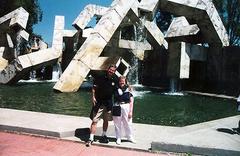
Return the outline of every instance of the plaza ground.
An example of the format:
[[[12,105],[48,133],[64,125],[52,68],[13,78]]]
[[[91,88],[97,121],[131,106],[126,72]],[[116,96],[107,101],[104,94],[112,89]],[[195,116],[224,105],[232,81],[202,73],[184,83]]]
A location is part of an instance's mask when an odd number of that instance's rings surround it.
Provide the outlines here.
[[[35,112],[0,108],[0,130],[2,131],[0,137],[1,143],[0,150],[2,155],[8,155],[9,152],[13,151],[13,154],[18,152],[29,153],[40,150],[40,151],[32,155],[44,155],[40,152],[44,152],[54,153],[59,151],[66,152],[64,151],[88,152],[93,151],[94,155],[99,154],[98,150],[103,151],[116,151],[116,153],[133,152],[132,155],[136,152],[147,154],[160,154],[179,153],[189,153],[199,155],[240,155],[240,135],[235,131],[238,126],[240,115],[202,123],[183,127],[175,127],[155,125],[141,124],[133,123],[133,127],[136,143],[134,144],[123,140],[122,145],[116,145],[115,140],[113,123],[110,122],[108,133],[110,140],[109,144],[103,144],[96,141],[91,148],[85,147],[85,142],[88,137],[88,128],[91,122],[90,118]],[[98,123],[97,136],[100,136],[102,131],[102,122]],[[18,135],[23,133],[32,134],[39,136],[44,136],[44,138],[35,137],[24,135]],[[44,139],[49,137],[56,139],[49,139],[49,143],[44,143]],[[28,146],[24,138],[29,139],[30,146]],[[12,133],[5,133],[8,132],[18,132],[18,134]],[[34,145],[32,148],[30,144]]]
[[[121,155],[128,156],[168,156],[172,155],[173,156],[177,154],[163,152],[159,153],[152,153],[143,151],[135,150],[131,150],[120,148],[113,148],[105,146],[98,146],[94,145],[88,148],[86,147],[84,143],[62,140],[54,138],[51,138],[32,136],[24,134],[8,133],[4,132],[0,132],[0,155],[3,156],[80,156],[78,155],[85,156],[123,156]]]

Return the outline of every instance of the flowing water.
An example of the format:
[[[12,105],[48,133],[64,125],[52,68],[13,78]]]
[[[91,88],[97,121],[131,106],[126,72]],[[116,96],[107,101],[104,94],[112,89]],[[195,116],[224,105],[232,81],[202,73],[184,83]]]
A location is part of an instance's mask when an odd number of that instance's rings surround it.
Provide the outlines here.
[[[189,95],[179,96],[173,96],[165,95],[158,90],[152,90],[152,89],[140,86],[135,86],[134,96],[135,94],[134,113],[133,122],[139,123],[174,126],[183,126],[207,121],[232,116],[239,114],[236,110],[236,103],[234,100],[230,100],[217,98],[213,98],[202,96]],[[91,93],[90,88],[81,88],[79,92],[73,93],[55,93],[52,88],[54,83],[45,82],[39,83],[25,83],[21,82],[14,86],[0,86],[0,108],[9,108],[21,110],[27,110],[31,111],[52,113],[88,117],[91,109]]]
[[[129,82],[132,84],[139,84],[139,66],[143,65],[139,62],[139,59],[135,56],[133,56],[130,63],[131,67],[127,77]],[[139,23],[136,24],[136,26],[134,26],[134,31],[135,37],[134,35],[134,40],[138,42],[135,43],[141,43],[141,42],[145,43],[147,42],[146,38],[146,34],[145,25],[144,25],[146,21],[146,17],[144,16],[140,19]],[[137,46],[136,48],[141,46],[137,44]]]

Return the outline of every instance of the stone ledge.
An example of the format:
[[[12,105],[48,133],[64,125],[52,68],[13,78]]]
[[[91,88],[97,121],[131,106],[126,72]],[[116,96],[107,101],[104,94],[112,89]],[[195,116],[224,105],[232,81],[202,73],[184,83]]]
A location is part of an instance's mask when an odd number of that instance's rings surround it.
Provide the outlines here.
[[[240,155],[240,151],[238,151],[223,149],[212,148],[204,147],[199,147],[188,145],[183,145],[175,144],[160,142],[153,142],[152,141],[151,146],[152,151],[163,151],[172,152],[189,153],[193,154],[210,155],[224,156],[228,155],[233,156],[238,156]]]

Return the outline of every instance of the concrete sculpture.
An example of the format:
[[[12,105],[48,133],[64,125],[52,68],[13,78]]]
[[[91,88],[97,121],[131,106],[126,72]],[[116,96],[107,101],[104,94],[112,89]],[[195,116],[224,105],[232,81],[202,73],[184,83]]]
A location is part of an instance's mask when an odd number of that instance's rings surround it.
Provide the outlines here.
[[[105,47],[114,35],[124,18],[129,18],[133,23],[141,21],[138,16],[138,6],[141,4],[135,0],[131,0],[124,4],[124,0],[121,1],[115,0],[100,19],[90,34],[90,35],[83,44],[58,81],[53,88],[62,92],[70,92],[77,91],[78,89],[89,72],[93,67],[96,61],[99,57],[103,51]],[[157,27],[155,23],[148,22],[146,27],[148,32],[153,39],[160,45],[163,45],[164,37],[160,30]],[[79,20],[73,24],[76,25],[80,28],[87,25],[87,20],[80,20],[86,18],[82,16],[85,12],[84,10],[77,19]],[[156,28],[159,34],[157,36],[155,30],[152,28]],[[88,19],[95,13],[90,13],[91,16],[85,17]],[[143,59],[142,55],[135,54],[142,57]],[[75,70],[77,66],[79,69]]]
[[[181,18],[182,25],[179,27],[175,27],[183,33],[170,35],[173,27],[170,28],[167,36],[169,39],[176,38],[176,35],[185,39],[189,36],[197,36],[198,40],[203,40],[207,43],[212,44],[220,44],[224,46],[228,46],[228,39],[227,34],[218,14],[216,14],[216,10],[212,2],[210,1],[195,0],[188,4],[188,1],[170,0],[145,0],[139,1],[135,0],[131,0],[127,2],[123,0],[115,0],[108,9],[91,5],[88,5],[73,24],[74,26],[83,30],[92,16],[98,12],[101,18],[86,40],[73,59],[70,64],[54,87],[54,89],[64,92],[70,92],[78,90],[79,87],[86,76],[103,50],[117,31],[122,22],[126,18],[130,19],[132,23],[139,23],[141,15],[147,19],[144,26],[148,33],[148,40],[152,46],[160,46],[164,43],[166,43],[163,35],[154,22],[152,22],[158,8],[168,11],[176,15],[182,15],[197,22],[193,25],[190,25],[184,17]],[[180,67],[174,69],[180,69],[180,74],[174,75],[174,77],[187,78],[189,77],[189,73],[190,57],[185,53],[181,52],[181,56]],[[135,55],[143,59],[144,49],[140,50],[135,50]],[[123,45],[133,45],[131,41],[119,41],[119,45],[122,47],[127,47]],[[74,72],[77,65],[85,72]],[[204,36],[202,37],[198,35],[200,29]],[[205,28],[207,24],[210,28]],[[85,13],[89,11],[89,14]],[[85,15],[89,15],[91,16],[83,16]],[[183,8],[185,9],[178,9]]]
[[[22,39],[28,40],[29,35],[28,34],[24,29],[26,28],[28,17],[29,16],[28,12],[21,7],[17,9],[0,18],[0,65],[0,70],[2,70],[8,65],[8,61],[12,61],[13,59],[17,57],[18,53],[16,50],[15,45],[19,44],[19,39],[24,38]]]
[[[49,62],[55,61],[62,62],[62,50],[64,41],[71,42],[77,37],[82,41],[78,43],[77,52],[55,85],[53,89],[63,92],[73,92],[77,91],[91,70],[101,70],[105,69],[107,64],[111,62],[124,67],[124,71],[118,73],[118,75],[126,75],[129,70],[129,64],[115,53],[111,48],[130,49],[135,56],[142,60],[144,59],[145,51],[150,51],[163,47],[169,51],[168,76],[175,78],[189,78],[190,62],[191,59],[204,61],[206,58],[206,49],[196,44],[207,43],[210,47],[215,46],[228,46],[229,43],[227,33],[219,16],[216,9],[211,0],[194,0],[190,1],[186,0],[114,0],[109,7],[96,6],[91,4],[86,6],[72,24],[77,30],[64,30],[64,17],[57,16],[55,20],[53,43],[52,47],[45,50],[23,56],[18,57],[15,62],[18,66],[10,63],[5,69],[1,71],[0,83],[8,83],[19,79],[16,73],[20,73],[29,67],[36,66]],[[169,12],[178,17],[173,20],[165,36],[157,26],[154,20],[156,13],[159,9]],[[139,27],[144,30],[145,41],[136,39],[122,39],[122,30],[128,26],[132,26],[134,32]],[[90,28],[86,27],[90,21],[95,15],[99,21],[94,28]],[[36,54],[41,59],[35,61]],[[9,39],[7,44],[13,45]],[[4,47],[0,47],[0,52],[4,50]],[[75,49],[70,46],[69,50]],[[5,75],[11,71],[11,74]],[[108,55],[109,53],[114,55]]]
[[[0,65],[1,65],[0,78],[0,83],[5,84],[10,84],[15,83],[22,78],[22,76],[26,74],[31,70],[35,68],[38,68],[45,65],[58,63],[58,65],[61,64],[62,58],[63,42],[65,38],[73,38],[77,34],[78,30],[64,30],[64,16],[56,16],[53,36],[52,47],[48,48],[41,48],[34,52],[14,57],[14,59],[10,61],[6,60],[6,61],[2,58]],[[98,59],[94,65],[93,70],[102,70],[106,68],[106,63],[111,64],[109,63],[114,63],[117,65],[123,64],[125,66],[125,70],[121,73],[117,72],[118,76],[122,75],[126,75],[129,69],[129,65],[122,58],[118,57],[119,58],[104,58]],[[27,21],[27,18],[24,16],[20,16],[15,12],[25,10],[22,8],[16,10],[1,18],[1,23],[5,23],[12,18],[20,22],[20,26],[25,23],[15,19],[19,17],[25,17],[24,20]],[[8,45],[11,45],[11,48],[15,49],[15,43],[12,42],[11,37],[10,40],[7,33],[6,35],[7,37]],[[0,47],[1,53],[2,55],[5,50],[5,47]],[[20,35],[24,34],[22,29]],[[12,19],[10,23],[14,23]],[[7,45],[4,42],[3,45]],[[6,33],[6,31],[1,32]]]
[[[54,31],[53,38],[52,46],[51,48],[43,49],[40,50],[35,52],[23,55],[18,56],[12,61],[8,63],[6,67],[1,70],[0,75],[0,83],[6,84],[18,82],[17,81],[23,77],[21,76],[25,74],[28,72],[33,68],[37,68],[44,65],[51,64],[62,58],[61,57],[63,46],[63,38],[66,37],[72,37],[76,32],[77,31],[65,30],[64,29],[64,17],[62,16],[56,16],[55,21]],[[5,16],[4,15],[5,22],[10,19],[5,18]],[[15,13],[13,12],[9,14],[11,14],[15,15]],[[24,18],[25,21],[27,21],[27,18]],[[14,19],[18,17],[20,16],[15,17],[14,15]]]

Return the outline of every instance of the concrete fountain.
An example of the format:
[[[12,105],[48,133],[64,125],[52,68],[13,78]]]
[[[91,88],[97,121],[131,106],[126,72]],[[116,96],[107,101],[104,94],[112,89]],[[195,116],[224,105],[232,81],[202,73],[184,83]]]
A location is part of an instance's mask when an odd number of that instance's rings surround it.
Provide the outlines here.
[[[145,53],[155,53],[161,49],[165,49],[168,53],[167,70],[167,75],[172,81],[184,79],[188,79],[190,75],[190,64],[191,60],[206,61],[207,55],[207,51],[214,51],[225,46],[229,46],[228,36],[223,24],[212,1],[204,0],[194,0],[190,2],[177,0],[133,0],[126,2],[123,0],[114,0],[109,7],[98,6],[91,4],[87,5],[80,13],[73,23],[75,30],[64,30],[64,16],[56,16],[53,36],[52,47],[46,49],[42,49],[33,53],[22,55],[17,54],[17,38],[28,39],[28,35],[25,29],[28,17],[28,14],[22,7],[0,18],[0,26],[5,29],[0,29],[2,34],[0,46],[1,52],[1,62],[0,83],[5,84],[12,84],[18,82],[26,72],[33,68],[38,68],[44,65],[58,63],[58,67],[64,67],[64,69],[57,69],[63,71],[59,79],[53,89],[63,92],[76,92],[88,75],[91,70],[104,70],[108,64],[113,63],[124,67],[122,73],[116,72],[120,75],[127,75],[130,67],[129,60],[125,54],[131,52],[140,60],[146,60]],[[157,26],[154,20],[156,13],[159,9],[168,12],[178,17],[174,18],[165,35],[161,31]],[[122,39],[122,30],[131,25],[135,30],[139,27],[143,27],[145,34],[145,41],[140,41],[128,39]],[[99,20],[95,27],[91,28],[85,27],[95,15]],[[75,55],[71,56],[71,60],[65,61],[64,56],[70,55],[68,54],[75,50]],[[14,57],[9,57],[13,55],[10,50],[15,51]],[[63,42],[68,47],[63,49]],[[202,43],[209,45],[204,47]],[[16,27],[19,31],[15,33]],[[145,21],[142,22],[143,16]]]
[[[212,1],[208,0],[127,0],[114,0],[109,7],[104,7],[91,4],[86,6],[72,24],[75,29],[69,30],[64,29],[65,22],[63,16],[56,16],[55,21],[53,39],[51,47],[39,48],[33,52],[25,54],[20,54],[17,48],[20,40],[28,40],[28,35],[25,30],[28,16],[28,14],[23,8],[19,8],[0,18],[0,84],[14,84],[21,80],[23,76],[33,69],[37,69],[45,65],[49,64],[56,67],[56,71],[64,71],[61,75],[56,76],[57,83],[52,87],[59,92],[77,92],[91,71],[98,71],[105,70],[109,64],[116,64],[118,67],[117,75],[128,75],[132,67],[130,61],[133,56],[144,62],[149,61],[150,65],[145,72],[152,73],[152,68],[156,69],[160,62],[164,65],[167,77],[170,79],[172,85],[177,88],[179,81],[190,79],[192,75],[191,71],[192,61],[197,61],[208,65],[215,61],[209,61],[209,52],[213,58],[212,52],[221,51],[223,47],[228,46],[228,36],[222,22]],[[144,148],[151,146],[158,150],[159,141],[165,140],[172,149],[176,149],[175,145],[184,142],[187,150],[191,147],[190,152],[198,150],[199,141],[195,137],[195,132],[201,128],[202,133],[196,133],[201,137],[206,134],[204,122],[198,125],[179,127],[172,127],[158,126],[138,124],[133,125],[138,128],[136,131],[140,141],[145,143]],[[70,110],[78,106],[73,115],[79,115],[79,109],[88,115],[86,111],[89,106],[87,93],[75,94],[56,94],[34,86],[22,85],[25,94],[21,94],[16,104],[17,106],[22,105],[18,102],[23,99],[23,103],[30,103],[31,106],[36,106],[38,110],[46,109],[45,105],[49,105],[50,110],[67,110],[66,103],[71,106]],[[162,99],[155,95],[150,97],[155,103],[151,103],[147,100],[136,98],[136,102],[143,107],[147,104],[154,107],[145,119],[150,118],[150,122],[165,112],[160,103],[166,96],[160,95]],[[158,9],[169,12],[175,16],[166,33],[164,33],[159,29],[154,20]],[[10,115],[10,120],[20,120],[21,125],[12,125],[12,127],[22,127],[26,126],[24,130],[29,130],[23,121],[27,122],[35,113],[20,112],[19,118],[14,118]],[[220,124],[216,121],[211,121],[207,130],[209,133],[206,138],[210,136],[214,139],[223,137],[213,129]],[[49,127],[55,131],[56,125],[52,126],[52,122],[47,121],[49,114],[45,114],[44,121],[38,119],[39,123],[44,123],[43,130],[37,131],[45,134]],[[167,116],[171,114],[183,115],[185,118],[192,108],[190,105],[186,108],[180,109],[184,105],[178,105],[179,103],[174,102],[180,110],[180,114],[170,112]],[[67,133],[69,137],[73,137],[75,130],[79,127],[78,123],[84,123],[83,126],[88,126],[88,118],[84,118],[84,122],[77,122]],[[30,98],[28,91],[39,94],[40,89],[45,101],[35,101]],[[1,109],[2,120],[11,113],[16,114],[17,111]],[[93,17],[97,15],[98,21],[95,27],[91,28],[87,27],[88,24]],[[150,134],[157,129],[163,136],[153,136],[146,141],[145,135]],[[228,119],[221,119],[221,125],[224,122],[232,126],[239,116],[235,116],[234,120]],[[234,147],[231,152],[237,150],[235,137],[227,147]],[[222,143],[216,145],[209,142],[211,148],[220,147],[217,152],[222,151]],[[143,117],[147,109],[141,110],[136,104],[139,113],[138,118]],[[158,73],[162,72],[162,68],[153,72],[154,80],[158,79]],[[139,28],[143,33],[144,39],[140,38],[136,38]],[[31,130],[39,126],[38,122],[33,120],[34,128],[30,127]],[[73,120],[74,116],[70,121],[59,125],[64,125],[64,129]],[[196,141],[192,144],[191,140],[186,139],[187,133],[189,138],[194,138]],[[14,93],[2,93],[4,97],[8,97]],[[149,60],[149,54],[154,60],[158,59],[162,61],[155,61]],[[59,119],[55,112],[50,115]],[[130,36],[124,36],[128,29]],[[200,143],[205,147],[204,141],[200,139]],[[198,107],[204,108],[204,104],[199,104]],[[43,100],[43,98],[37,98],[34,95],[34,99]],[[141,129],[147,130],[146,133],[142,133]],[[165,136],[176,136],[170,139]],[[177,136],[180,131],[184,135]],[[173,105],[165,107],[172,109]],[[87,99],[80,99],[81,95]],[[137,143],[133,148],[139,147]],[[1,120],[1,124],[7,122]],[[148,116],[155,114],[152,118]],[[11,103],[14,103],[11,96]],[[170,104],[165,101],[165,105]],[[43,108],[39,108],[41,103]],[[195,149],[192,145],[197,145]],[[82,107],[84,104],[87,108]],[[224,135],[223,140],[227,137]],[[160,147],[164,148],[165,144]],[[198,118],[194,112],[194,116]],[[44,84],[48,87],[49,84]],[[167,57],[160,57],[167,55]],[[156,112],[152,111],[154,108]],[[206,116],[205,112],[202,113]]]

